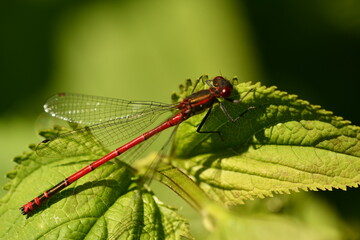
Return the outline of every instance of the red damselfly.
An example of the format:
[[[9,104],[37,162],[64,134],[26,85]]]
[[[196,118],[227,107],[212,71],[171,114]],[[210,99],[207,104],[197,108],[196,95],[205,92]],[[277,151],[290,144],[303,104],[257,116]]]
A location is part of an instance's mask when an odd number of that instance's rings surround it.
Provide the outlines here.
[[[63,146],[60,141],[57,145],[58,139],[75,138],[83,133],[89,132],[100,142],[105,145],[130,137],[138,133],[156,120],[158,116],[165,112],[177,109],[178,113],[165,121],[161,124],[137,137],[120,147],[114,150],[65,179],[53,187],[24,205],[20,209],[24,215],[28,214],[40,206],[48,199],[82,177],[108,161],[124,153],[129,150],[133,149],[146,140],[156,135],[166,129],[179,124],[194,115],[202,112],[208,109],[208,111],[197,129],[197,133],[216,133],[222,138],[220,131],[202,131],[201,129],[206,121],[212,109],[214,103],[218,103],[222,111],[231,122],[235,122],[249,110],[253,108],[252,106],[234,118],[229,114],[224,105],[219,99],[224,99],[233,103],[240,103],[253,89],[249,91],[241,98],[237,100],[231,99],[230,96],[233,90],[233,85],[227,80],[219,75],[211,80],[205,80],[209,88],[193,93],[177,104],[166,104],[155,102],[145,102],[129,101],[117,99],[74,94],[61,93],[50,98],[44,106],[45,111],[54,117],[84,125],[85,127],[72,131],[61,134],[59,136],[45,140],[39,144],[37,151],[39,155],[47,155],[48,145],[51,144],[51,149],[59,152],[68,151],[70,155],[73,153],[67,146]]]

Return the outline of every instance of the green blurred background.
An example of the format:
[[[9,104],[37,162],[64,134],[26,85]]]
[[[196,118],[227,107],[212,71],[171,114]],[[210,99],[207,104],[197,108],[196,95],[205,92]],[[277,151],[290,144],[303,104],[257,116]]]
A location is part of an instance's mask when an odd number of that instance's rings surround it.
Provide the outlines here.
[[[12,158],[26,150],[29,143],[35,143],[39,141],[34,128],[37,117],[42,111],[42,105],[48,97],[57,92],[63,91],[130,99],[170,102],[170,95],[187,78],[196,78],[203,74],[231,77],[237,75],[241,81],[260,81],[267,85],[276,85],[282,90],[297,94],[302,98],[319,105],[360,126],[359,100],[360,60],[360,0],[329,1],[263,1],[259,0],[185,1],[146,0],[136,1],[39,1],[0,1],[0,77],[1,81],[0,108],[0,173],[2,177],[13,168]],[[317,193],[320,197],[328,200],[345,219],[356,219],[360,214],[357,206],[360,199],[359,189],[349,189],[348,193],[340,191]],[[0,182],[2,186],[7,181],[4,176]]]

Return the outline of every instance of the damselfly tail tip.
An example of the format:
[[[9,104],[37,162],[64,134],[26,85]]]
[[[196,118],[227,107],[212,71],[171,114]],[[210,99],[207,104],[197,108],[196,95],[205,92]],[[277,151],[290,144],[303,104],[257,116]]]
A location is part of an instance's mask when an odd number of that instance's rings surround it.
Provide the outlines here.
[[[21,210],[22,214],[22,215],[26,215],[27,213],[24,208],[25,207],[20,207],[19,209]]]

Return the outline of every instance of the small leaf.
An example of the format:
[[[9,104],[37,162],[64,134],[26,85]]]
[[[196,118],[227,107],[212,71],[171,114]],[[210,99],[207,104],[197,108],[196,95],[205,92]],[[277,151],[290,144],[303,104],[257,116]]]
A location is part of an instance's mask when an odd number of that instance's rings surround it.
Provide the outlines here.
[[[244,114],[236,123],[231,123],[217,105],[201,130],[220,131],[224,137],[224,141],[216,134],[198,134],[196,130],[204,114],[195,116],[181,124],[176,135],[172,163],[193,177],[198,184],[211,198],[227,205],[234,205],[241,204],[246,199],[262,198],[292,191],[305,190],[330,190],[334,188],[346,189],[348,187],[357,187],[360,182],[360,128],[341,118],[333,115],[332,112],[321,109],[319,105],[313,105],[292,95],[279,91],[274,87],[267,88],[259,84],[241,83],[234,87],[235,91],[232,98],[237,100],[251,89],[255,89],[239,104],[223,102],[231,116],[236,117],[252,106],[256,108]],[[189,93],[185,90],[181,93],[181,97]]]
[[[195,209],[200,212],[208,206],[206,205],[212,204],[210,200],[209,200],[207,196],[192,180],[177,168],[172,167],[171,165],[163,164],[163,166],[159,167],[156,177],[158,181],[162,182],[164,184],[179,195],[186,201]]]

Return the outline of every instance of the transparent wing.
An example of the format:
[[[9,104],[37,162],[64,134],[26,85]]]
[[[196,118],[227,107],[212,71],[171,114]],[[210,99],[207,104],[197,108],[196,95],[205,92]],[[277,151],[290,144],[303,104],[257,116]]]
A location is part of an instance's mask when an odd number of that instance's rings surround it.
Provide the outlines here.
[[[64,133],[46,140],[39,144],[36,151],[41,156],[50,156],[59,155],[63,156],[78,155],[91,152],[93,144],[87,144],[87,142],[95,142],[106,147],[120,142],[133,136],[141,134],[141,131],[145,129],[149,126],[162,114],[176,107],[176,105],[172,105],[155,102],[145,101],[129,101],[111,98],[93,96],[76,94],[59,94],[49,99],[44,106],[45,111],[53,116],[70,122],[74,122],[83,126],[78,129]]]
[[[150,101],[130,101],[112,98],[68,93],[60,93],[50,98],[44,106],[44,110],[52,116],[66,121],[78,123],[84,125],[93,125],[114,120],[126,122],[134,118],[142,117],[142,115],[152,113],[161,109],[168,109],[173,108],[173,105]]]

